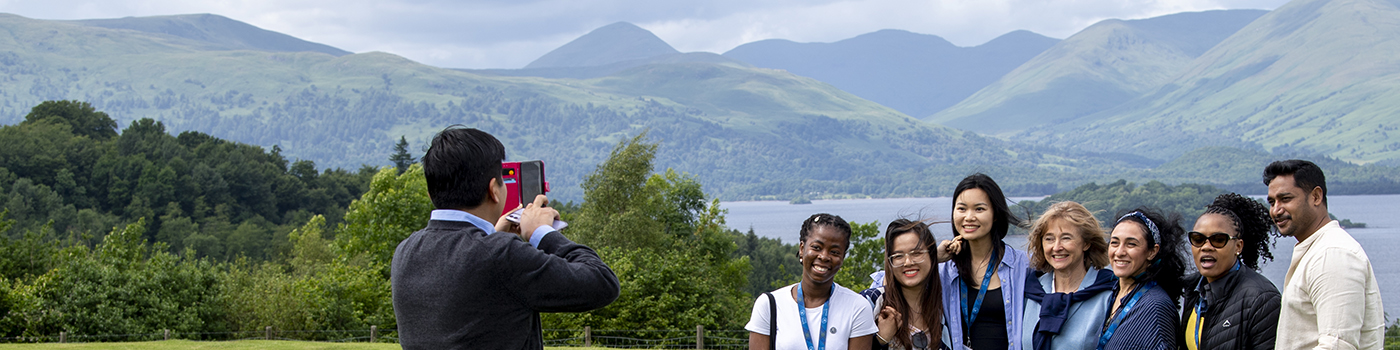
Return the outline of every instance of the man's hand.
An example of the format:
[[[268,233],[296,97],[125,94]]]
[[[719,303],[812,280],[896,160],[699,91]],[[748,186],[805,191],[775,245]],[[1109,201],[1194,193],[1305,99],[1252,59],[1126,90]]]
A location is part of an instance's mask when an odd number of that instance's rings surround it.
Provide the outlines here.
[[[536,197],[534,201],[523,208],[520,224],[520,234],[526,241],[530,241],[531,237],[537,228],[544,226],[551,226],[559,216],[558,212],[552,208],[543,206],[549,201],[545,195],[541,194]]]
[[[510,214],[522,210],[523,207],[518,207],[504,215],[501,215],[495,225],[495,230],[498,232],[505,232],[515,234],[519,236],[521,235],[519,224],[508,219],[507,218]]]

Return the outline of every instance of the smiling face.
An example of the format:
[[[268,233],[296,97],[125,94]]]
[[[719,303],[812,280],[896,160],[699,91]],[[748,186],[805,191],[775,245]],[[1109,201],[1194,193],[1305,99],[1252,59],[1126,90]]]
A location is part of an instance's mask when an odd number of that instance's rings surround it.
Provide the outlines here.
[[[1084,239],[1078,227],[1063,219],[1057,219],[1050,222],[1044,235],[1041,239],[1041,251],[1047,263],[1058,273],[1068,273],[1079,272],[1085,270],[1084,256],[1090,245]]]
[[[1115,226],[1111,234],[1109,245],[1109,251],[1112,269],[1118,278],[1130,278],[1146,270],[1150,262],[1158,252],[1158,246],[1154,245],[1149,249],[1146,228],[1142,224],[1129,220],[1125,220]]]
[[[829,226],[823,225],[815,225],[810,231],[806,241],[802,242],[801,249],[803,272],[803,279],[820,284],[831,282],[842,265],[849,241],[845,234]]]
[[[990,199],[987,193],[979,188],[973,188],[962,191],[955,199],[953,213],[953,226],[957,235],[962,236],[964,240],[977,240],[989,237],[994,221],[994,214]]]
[[[917,232],[907,231],[895,237],[893,246],[894,250],[890,252],[891,260],[888,267],[890,272],[895,274],[895,278],[901,286],[908,287],[920,286],[927,278],[932,270],[932,261],[929,257],[929,247],[920,245]],[[893,267],[897,264],[903,264],[899,267]],[[895,257],[903,257],[903,259],[895,259]],[[915,263],[915,259],[923,261]]]
[[[1296,237],[1309,234],[1312,227],[1307,227],[1316,221],[1319,216],[1316,212],[1321,204],[1321,197],[1311,194],[1321,194],[1320,190],[1314,191],[1306,190],[1297,186],[1293,175],[1279,175],[1268,184],[1268,195],[1267,199],[1270,205],[1270,213],[1282,235]],[[1322,215],[1326,216],[1326,208],[1322,207]]]
[[[1231,239],[1221,248],[1216,248],[1208,241],[1198,247],[1193,244],[1192,249],[1193,257],[1200,273],[1210,282],[1226,274],[1235,265],[1242,243],[1239,239]],[[1203,234],[1207,237],[1223,233],[1233,237],[1238,237],[1238,233],[1231,219],[1221,214],[1209,213],[1200,216],[1192,230]]]

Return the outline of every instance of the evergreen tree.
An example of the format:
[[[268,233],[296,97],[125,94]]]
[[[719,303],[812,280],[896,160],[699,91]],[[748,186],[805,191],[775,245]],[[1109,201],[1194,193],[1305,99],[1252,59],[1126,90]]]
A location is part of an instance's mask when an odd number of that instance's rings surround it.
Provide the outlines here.
[[[390,161],[393,162],[400,175],[404,173],[408,169],[409,165],[416,163],[416,160],[408,153],[408,144],[405,138],[402,135],[400,139],[396,144],[394,148],[394,154],[390,157]]]

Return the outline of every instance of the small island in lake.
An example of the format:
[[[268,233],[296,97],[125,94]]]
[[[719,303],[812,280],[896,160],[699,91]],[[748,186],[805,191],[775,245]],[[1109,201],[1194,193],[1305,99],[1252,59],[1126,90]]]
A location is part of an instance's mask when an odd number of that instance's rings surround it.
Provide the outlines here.
[[[809,199],[804,196],[800,196],[790,200],[789,204],[810,204],[812,203]]]

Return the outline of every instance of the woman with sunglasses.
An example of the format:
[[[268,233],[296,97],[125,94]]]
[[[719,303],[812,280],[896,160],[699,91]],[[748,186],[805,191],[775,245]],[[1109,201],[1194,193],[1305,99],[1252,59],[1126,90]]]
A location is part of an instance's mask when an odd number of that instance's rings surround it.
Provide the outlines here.
[[[939,274],[945,308],[944,321],[948,328],[948,344],[953,350],[970,349],[985,350],[1008,349],[1020,350],[1023,346],[1021,339],[1025,296],[1024,291],[1029,262],[1025,253],[1010,246],[1003,241],[1011,225],[1021,226],[1021,221],[1011,213],[1006,198],[997,183],[988,176],[980,173],[966,177],[955,187],[952,217],[954,239],[940,242],[938,248]]]
[[[1277,231],[1266,207],[1258,201],[1232,193],[1217,196],[1196,223],[1188,236],[1198,273],[1187,277],[1185,302],[1180,321],[1185,325],[1181,349],[1193,350],[1208,349],[1273,349],[1280,310],[1280,292],[1271,281],[1257,272],[1260,260],[1273,260],[1269,248]]]
[[[885,270],[883,286],[869,289],[860,294],[872,300],[879,331],[876,335],[875,349],[920,350],[946,348],[940,342],[942,335],[942,291],[936,271],[930,258],[930,250],[934,248],[936,241],[925,222],[898,218],[888,225],[885,236]]]
[[[800,282],[762,295],[756,301],[745,329],[749,331],[749,349],[781,349],[786,350],[809,349],[870,349],[872,336],[877,330],[869,303],[859,294],[836,284],[834,278],[842,266],[852,232],[850,225],[838,216],[827,214],[816,214],[803,221],[799,235],[799,257],[803,272]]]
[[[1110,298],[1110,311],[1105,316],[1096,349],[1132,349],[1167,350],[1176,348],[1179,337],[1177,331],[1177,302],[1182,290],[1182,275],[1186,262],[1183,240],[1185,230],[1180,226],[1181,214],[1164,215],[1154,210],[1139,208],[1121,216],[1115,224],[1110,237],[1109,250],[1112,268],[1118,279]]]
[[[1029,236],[1030,264],[1038,273],[1028,275],[1026,283],[1027,297],[1021,341],[1036,350],[1094,350],[1107,309],[1112,287],[1118,281],[1111,270],[1103,269],[1109,263],[1107,239],[1099,222],[1088,209],[1076,202],[1065,201],[1053,204],[1034,223]]]

